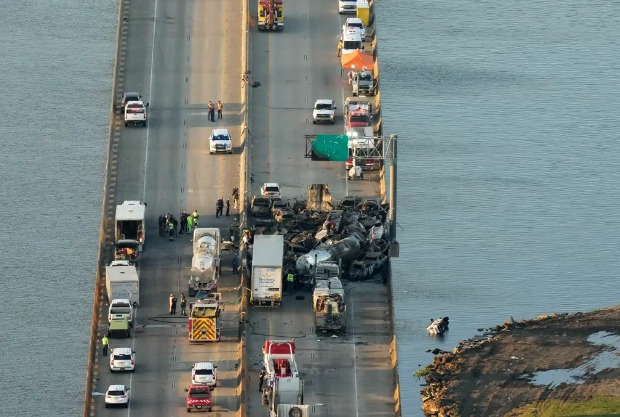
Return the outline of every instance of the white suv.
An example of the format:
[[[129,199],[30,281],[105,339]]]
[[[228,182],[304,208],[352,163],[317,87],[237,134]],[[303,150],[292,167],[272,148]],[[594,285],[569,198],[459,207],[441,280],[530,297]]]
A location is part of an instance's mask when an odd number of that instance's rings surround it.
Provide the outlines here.
[[[265,183],[260,187],[261,196],[266,197],[268,197],[274,199],[281,199],[282,195],[281,194],[280,187],[278,183]]]
[[[111,350],[110,359],[110,369],[112,372],[117,371],[128,371],[135,372],[135,359],[134,352],[129,348],[116,348]]]
[[[192,372],[191,376],[192,380],[192,385],[207,385],[210,387],[217,387],[217,367],[211,362],[200,362],[194,364],[192,368]]]
[[[315,102],[313,110],[313,124],[325,122],[333,124],[335,123],[335,110],[336,108],[334,100],[324,99],[320,99]]]
[[[339,0],[338,3],[339,10],[339,14],[349,13],[353,13],[353,14],[357,13],[357,0]]]
[[[126,316],[131,326],[133,325],[133,308],[131,303],[129,299],[113,299],[110,305],[108,315],[108,321],[110,322],[114,319],[121,319]]]
[[[105,408],[119,406],[127,408],[129,401],[129,389],[124,385],[110,385],[106,392],[105,397]]]
[[[344,37],[346,33],[352,30],[359,30],[362,36],[362,40],[366,40],[366,28],[363,24],[362,19],[355,17],[351,17],[346,19],[345,23],[342,27],[342,36]]]
[[[233,153],[232,144],[232,139],[227,129],[213,129],[211,134],[209,138],[209,150],[210,154],[218,153],[222,152],[231,154]]]

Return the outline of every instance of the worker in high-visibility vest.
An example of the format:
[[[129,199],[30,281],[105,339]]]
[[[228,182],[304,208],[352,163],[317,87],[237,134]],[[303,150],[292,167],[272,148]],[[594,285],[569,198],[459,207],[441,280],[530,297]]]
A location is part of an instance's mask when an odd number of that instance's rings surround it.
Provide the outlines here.
[[[292,292],[293,290],[295,278],[294,279],[294,274],[290,273],[287,276],[287,290],[288,292]]]

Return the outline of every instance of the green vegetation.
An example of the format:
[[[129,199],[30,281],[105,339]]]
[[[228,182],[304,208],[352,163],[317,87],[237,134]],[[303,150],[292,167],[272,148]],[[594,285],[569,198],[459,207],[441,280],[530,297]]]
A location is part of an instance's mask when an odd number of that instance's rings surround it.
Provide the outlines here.
[[[430,374],[431,372],[431,365],[427,365],[426,367],[422,368],[415,372],[414,371],[414,376],[421,378],[422,378]]]
[[[620,417],[620,397],[595,397],[589,400],[577,402],[554,400],[546,400],[543,404],[537,405],[532,404],[513,411],[509,416],[516,417],[584,417],[588,416],[601,417]]]

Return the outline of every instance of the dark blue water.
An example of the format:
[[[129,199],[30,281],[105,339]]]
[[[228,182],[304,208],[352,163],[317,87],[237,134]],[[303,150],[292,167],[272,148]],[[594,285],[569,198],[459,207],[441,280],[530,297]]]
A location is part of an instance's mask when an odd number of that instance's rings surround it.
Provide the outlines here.
[[[34,417],[58,417],[82,415],[83,402],[99,232],[115,46],[117,1],[82,2],[71,0],[22,0],[2,2],[0,17],[0,91],[2,95],[0,130],[0,180],[2,187],[0,202],[4,216],[4,229],[0,243],[1,268],[0,315],[0,416]]]
[[[385,132],[399,134],[399,224],[400,258],[394,262],[398,344],[404,416],[421,415],[417,380],[412,373],[433,360],[424,349],[438,347],[449,350],[461,340],[477,335],[477,329],[499,324],[513,315],[515,319],[530,318],[543,313],[589,310],[618,303],[617,276],[620,264],[617,252],[620,243],[619,148],[620,10],[616,2],[540,1],[501,3],[490,1],[412,2],[406,14],[402,12],[403,2],[385,0],[377,4],[383,114]],[[442,342],[428,338],[425,329],[431,317],[450,316],[451,329]]]

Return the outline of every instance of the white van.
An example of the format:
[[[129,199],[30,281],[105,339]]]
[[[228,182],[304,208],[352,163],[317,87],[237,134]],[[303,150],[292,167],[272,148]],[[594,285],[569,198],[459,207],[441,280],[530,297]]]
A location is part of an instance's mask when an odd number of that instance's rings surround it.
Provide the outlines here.
[[[338,0],[339,8],[339,14],[349,13],[353,13],[353,14],[357,13],[357,0]]]
[[[361,51],[364,49],[362,35],[360,29],[356,29],[346,32],[343,37],[342,55],[353,52],[358,49]]]

